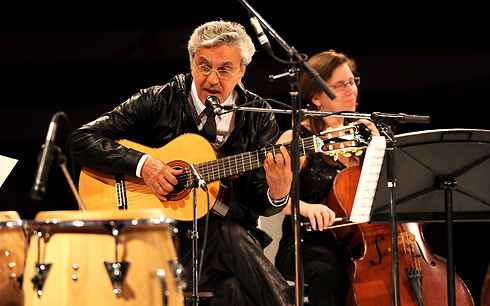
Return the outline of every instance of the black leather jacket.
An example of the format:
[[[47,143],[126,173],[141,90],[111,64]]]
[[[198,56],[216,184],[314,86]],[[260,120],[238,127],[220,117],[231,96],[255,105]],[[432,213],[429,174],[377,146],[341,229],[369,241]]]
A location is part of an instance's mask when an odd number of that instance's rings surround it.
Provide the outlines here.
[[[171,79],[167,84],[144,89],[114,109],[75,131],[72,136],[75,160],[83,166],[105,173],[123,173],[135,176],[137,164],[144,153],[123,147],[112,140],[127,139],[151,147],[159,148],[180,135],[187,133],[199,133],[198,129],[192,116],[189,98],[192,81],[192,76],[180,74]],[[271,205],[267,198],[267,186],[264,168],[245,173],[233,182],[233,191],[230,204],[230,209],[226,217],[239,219],[246,226],[255,226],[259,215],[270,216],[282,210]],[[220,149],[223,154],[230,155],[256,150],[274,143],[280,130],[273,114],[269,113],[238,111],[235,116],[235,127],[230,136]],[[246,90],[242,85],[235,87],[239,95],[238,105],[258,99],[258,96]],[[269,103],[261,101],[248,106],[266,108],[270,108]]]

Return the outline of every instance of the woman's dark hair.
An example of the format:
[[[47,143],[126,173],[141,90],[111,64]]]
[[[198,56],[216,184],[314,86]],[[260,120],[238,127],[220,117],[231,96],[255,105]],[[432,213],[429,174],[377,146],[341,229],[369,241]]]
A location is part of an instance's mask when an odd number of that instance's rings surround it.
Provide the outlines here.
[[[314,55],[308,60],[308,64],[317,71],[321,78],[326,81],[331,78],[333,71],[338,67],[346,63],[347,63],[353,73],[356,74],[356,66],[354,60],[342,53],[338,53],[334,50],[328,50]],[[307,108],[310,110],[316,110],[318,109],[316,105],[312,103],[312,98],[322,90],[320,88],[308,75],[304,74],[300,77],[299,85],[301,97],[307,104]],[[317,134],[324,130],[325,130],[325,122],[320,118],[309,118],[311,127],[313,134]]]

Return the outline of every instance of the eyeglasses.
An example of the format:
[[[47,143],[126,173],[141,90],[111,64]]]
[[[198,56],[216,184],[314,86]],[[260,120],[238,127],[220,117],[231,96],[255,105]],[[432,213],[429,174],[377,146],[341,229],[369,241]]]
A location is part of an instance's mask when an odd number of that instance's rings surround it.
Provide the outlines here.
[[[212,72],[216,72],[217,75],[220,79],[227,80],[229,79],[239,71],[241,67],[240,67],[234,72],[233,73],[229,70],[224,68],[214,69],[208,66],[203,64],[199,65],[194,61],[193,61],[195,66],[203,76],[209,76]]]
[[[358,86],[360,83],[360,77],[356,77],[349,79],[347,82],[343,82],[343,81],[337,83],[329,86],[338,92],[344,91],[346,89],[347,85],[354,86]]]

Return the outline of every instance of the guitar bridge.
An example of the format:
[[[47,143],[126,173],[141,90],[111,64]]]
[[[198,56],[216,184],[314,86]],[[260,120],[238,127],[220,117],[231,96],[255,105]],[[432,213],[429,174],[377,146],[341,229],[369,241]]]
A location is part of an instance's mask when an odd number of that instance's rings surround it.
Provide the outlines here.
[[[123,210],[128,209],[127,201],[126,188],[125,179],[123,174],[117,174],[115,177],[115,184],[116,192],[117,200],[116,198],[118,209]]]

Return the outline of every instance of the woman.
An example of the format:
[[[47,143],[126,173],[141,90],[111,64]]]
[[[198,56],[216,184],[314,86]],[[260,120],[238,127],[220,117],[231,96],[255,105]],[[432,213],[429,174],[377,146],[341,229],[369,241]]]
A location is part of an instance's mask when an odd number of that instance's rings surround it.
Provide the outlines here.
[[[340,154],[337,160],[320,153],[300,157],[300,204],[299,211],[303,221],[310,221],[313,231],[302,234],[301,253],[305,282],[309,287],[308,299],[311,305],[343,305],[349,285],[348,277],[345,271],[350,260],[350,256],[346,248],[336,243],[334,235],[326,228],[332,224],[336,214],[322,203],[329,192],[336,174],[342,169],[360,165],[361,161],[357,156],[346,157]],[[330,50],[315,55],[308,61],[309,65],[317,71],[337,96],[333,101],[306,75],[301,76],[299,85],[302,98],[308,105],[308,109],[332,112],[343,111],[355,111],[358,103],[358,92],[359,78],[355,76],[355,62],[343,54]],[[283,234],[275,262],[277,267],[287,279],[294,279],[294,250],[291,218],[286,217],[283,223]],[[339,117],[306,118],[301,124],[300,137],[306,137],[317,134],[329,128],[336,128],[349,122]],[[291,141],[293,134],[291,129],[281,135],[277,142],[282,143]],[[373,137],[380,134],[372,122],[365,120],[358,120],[370,127]],[[291,214],[290,203],[282,210],[282,214]]]

